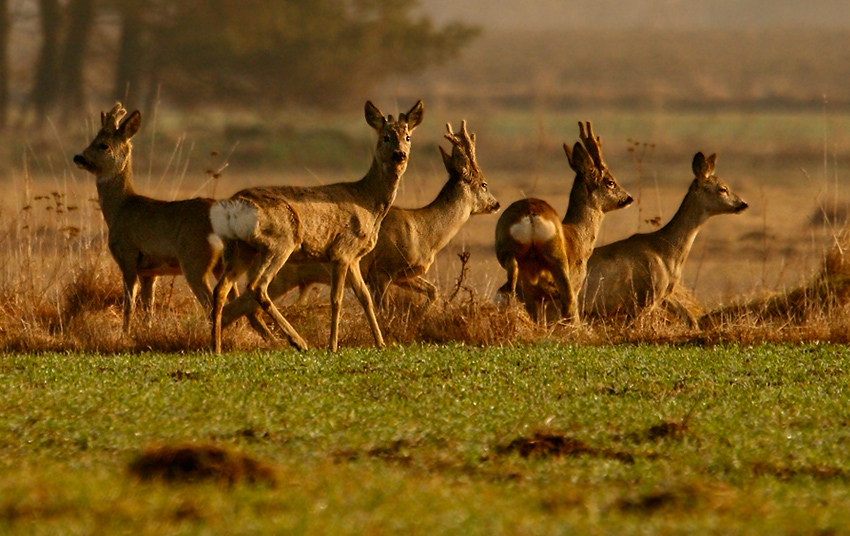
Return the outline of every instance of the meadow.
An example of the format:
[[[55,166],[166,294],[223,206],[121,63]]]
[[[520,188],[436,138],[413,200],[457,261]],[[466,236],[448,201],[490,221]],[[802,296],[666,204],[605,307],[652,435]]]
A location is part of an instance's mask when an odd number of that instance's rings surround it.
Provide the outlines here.
[[[652,218],[669,219],[690,181],[693,151],[719,152],[718,173],[752,205],[746,213],[712,219],[698,236],[684,280],[693,307],[708,314],[701,330],[652,314],[633,321],[587,321],[579,327],[533,325],[519,305],[496,306],[491,297],[504,278],[491,250],[496,216],[475,216],[440,256],[430,275],[442,294],[431,306],[400,290],[379,318],[390,348],[376,351],[359,307],[349,294],[343,316],[340,353],[294,351],[263,341],[242,324],[226,332],[224,356],[210,355],[208,322],[181,278],[165,278],[158,287],[157,314],[127,338],[120,333],[121,278],[104,245],[105,233],[91,178],[69,164],[93,133],[93,127],[18,146],[2,205],[0,292],[0,533],[137,534],[287,533],[306,534],[647,534],[841,534],[850,522],[847,380],[848,318],[841,153],[850,132],[850,118],[839,113],[805,112],[767,115],[677,113],[655,114],[594,113],[609,167],[638,203],[606,218],[600,244],[653,227]],[[135,145],[137,189],[154,197],[224,196],[248,184],[285,182],[306,184],[358,178],[366,169],[372,141],[361,117],[330,117],[322,129],[306,116],[203,118],[166,114],[147,124]],[[445,122],[465,117],[478,137],[478,160],[502,206],[526,194],[544,197],[563,210],[572,178],[560,145],[577,137],[575,119],[586,113],[461,115],[437,109],[415,135],[413,156],[397,202],[407,207],[428,203],[446,179],[437,152]],[[322,291],[304,305],[290,304],[284,312],[314,349],[326,345],[329,307]]]
[[[346,347],[338,353],[242,351],[216,356],[206,353],[75,353],[5,354],[0,370],[0,532],[20,534],[573,534],[842,534],[850,524],[847,375],[848,348],[826,344],[634,345],[581,346],[543,340],[518,346],[396,345],[385,351]]]

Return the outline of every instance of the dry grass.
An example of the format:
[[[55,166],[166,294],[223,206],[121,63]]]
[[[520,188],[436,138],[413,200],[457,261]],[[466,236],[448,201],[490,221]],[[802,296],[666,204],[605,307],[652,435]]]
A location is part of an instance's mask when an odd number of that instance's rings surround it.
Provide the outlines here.
[[[162,278],[158,286],[156,312],[149,318],[138,318],[131,336],[121,334],[121,286],[119,272],[105,248],[97,211],[73,233],[62,232],[68,226],[67,217],[55,211],[51,210],[38,215],[31,211],[11,214],[2,224],[7,231],[1,245],[9,251],[0,280],[0,351],[31,352],[57,351],[128,352],[189,352],[207,349],[209,340],[207,320],[181,278]],[[693,330],[657,311],[632,320],[590,319],[579,328],[555,324],[545,327],[533,324],[520,304],[497,305],[473,282],[467,279],[470,257],[464,254],[455,279],[436,302],[428,305],[418,296],[396,288],[389,306],[379,317],[388,342],[401,344],[462,342],[473,346],[522,344],[549,338],[580,344],[606,344],[629,343],[713,344],[730,341],[753,343],[764,341],[850,341],[850,265],[846,257],[850,234],[847,230],[837,237],[833,247],[825,254],[821,272],[809,282],[790,291],[740,300],[702,315],[700,330]],[[326,346],[330,313],[325,294],[320,294],[310,305],[289,305],[284,312],[312,347]],[[371,346],[372,338],[358,302],[349,294],[343,311],[341,343],[348,346]],[[262,341],[243,323],[225,332],[225,347],[230,350],[277,347],[283,343]],[[678,297],[696,313],[701,314],[700,304],[684,289]]]

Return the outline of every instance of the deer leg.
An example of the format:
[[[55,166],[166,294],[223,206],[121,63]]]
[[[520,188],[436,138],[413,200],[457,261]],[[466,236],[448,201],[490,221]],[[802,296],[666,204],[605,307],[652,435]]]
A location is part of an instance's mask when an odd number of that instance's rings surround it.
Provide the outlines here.
[[[570,323],[578,323],[580,319],[578,309],[578,301],[575,295],[575,290],[570,280],[567,266],[562,264],[556,264],[551,272],[560,296],[560,309],[561,317]]]
[[[345,284],[346,279],[349,267],[346,263],[340,262],[336,262],[333,267],[331,286],[331,323],[330,332],[329,351],[336,351],[338,348],[338,338],[339,336],[338,329]]]
[[[212,328],[211,344],[213,352],[220,354],[222,350],[221,348],[222,326],[222,312],[225,300],[235,282],[241,274],[237,268],[232,266],[226,266],[220,278],[213,291],[212,301],[211,320]]]
[[[190,265],[181,261],[180,266],[185,278],[193,293],[201,305],[207,315],[212,309],[212,290],[210,286],[208,276],[211,270],[207,267],[202,266],[200,267]]]
[[[516,296],[516,290],[519,277],[519,267],[515,257],[509,257],[506,262],[505,270],[506,270],[508,279],[506,285],[507,289],[510,294],[510,298]]]
[[[139,277],[140,285],[140,290],[141,306],[145,319],[146,325],[150,326],[152,322],[152,318],[155,298],[155,292],[156,276],[144,276]]]
[[[348,271],[349,280],[352,288],[363,308],[368,320],[377,346],[381,348],[387,347],[383,338],[375,315],[374,306],[371,295],[368,288],[363,279],[360,269],[359,262],[353,262]]]
[[[123,274],[124,297],[123,312],[123,330],[125,334],[129,334],[131,326],[131,322],[135,305],[135,301],[138,284],[137,277],[135,269],[127,269]]]
[[[252,266],[249,275],[248,291],[253,295],[257,302],[286,336],[290,344],[299,350],[306,350],[309,346],[279,311],[274,304],[268,293],[269,285],[280,269],[285,263],[295,247],[290,247],[285,249],[267,252],[259,257]]]
[[[378,268],[373,267],[368,274],[368,286],[371,290],[371,294],[373,305],[376,304],[380,308],[385,309],[388,304],[388,289],[392,281],[390,274]],[[358,272],[362,275],[358,264]]]
[[[428,303],[432,302],[436,299],[438,292],[436,286],[422,277],[420,276],[416,276],[409,279],[400,280],[396,280],[395,284],[400,287],[405,287],[425,295]]]

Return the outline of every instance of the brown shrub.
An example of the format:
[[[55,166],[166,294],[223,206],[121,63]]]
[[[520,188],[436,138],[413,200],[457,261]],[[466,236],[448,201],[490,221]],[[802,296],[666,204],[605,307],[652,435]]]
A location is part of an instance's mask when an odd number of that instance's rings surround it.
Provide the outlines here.
[[[276,485],[277,479],[276,471],[272,466],[250,457],[216,445],[204,445],[189,444],[176,446],[165,445],[149,447],[130,463],[129,468],[132,473],[144,480],[157,479],[172,482],[194,482],[209,480],[232,485],[243,482]]]

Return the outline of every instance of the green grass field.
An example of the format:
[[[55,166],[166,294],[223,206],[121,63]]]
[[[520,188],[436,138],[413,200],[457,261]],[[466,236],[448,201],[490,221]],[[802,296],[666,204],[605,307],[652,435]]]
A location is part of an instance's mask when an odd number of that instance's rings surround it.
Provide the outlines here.
[[[846,347],[825,345],[701,346],[626,345],[583,347],[543,342],[520,347],[398,346],[382,351],[354,347],[337,353],[253,352],[216,356],[203,353],[114,355],[76,354],[7,355],[0,366],[0,533],[53,534],[393,534],[840,534],[850,525],[850,402]],[[154,457],[153,447],[185,447],[183,458]],[[206,469],[201,460],[218,460]]]

